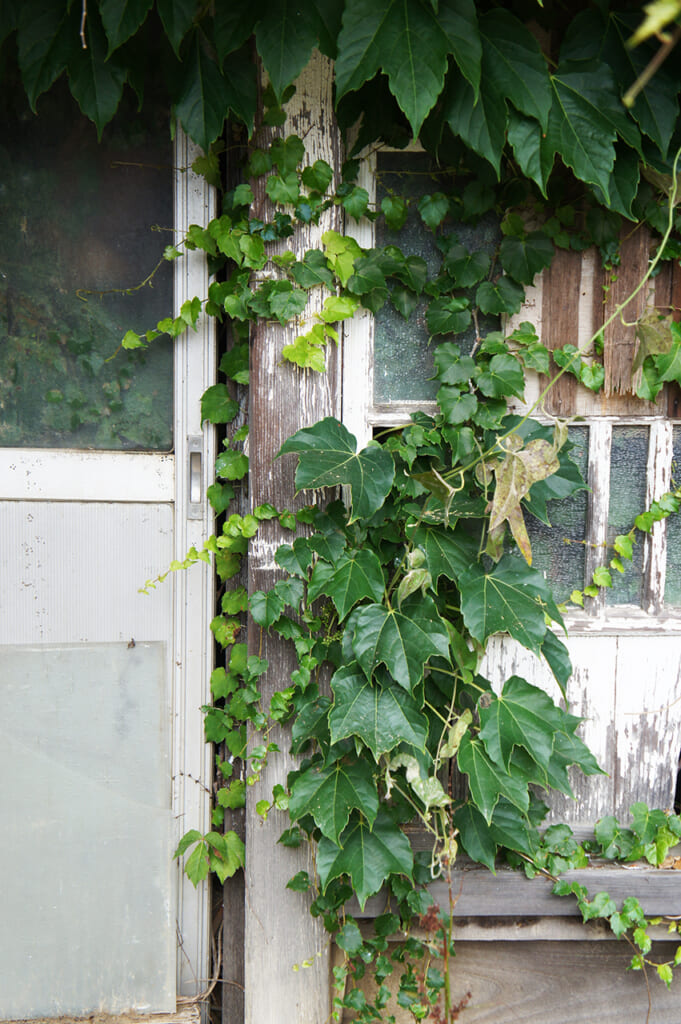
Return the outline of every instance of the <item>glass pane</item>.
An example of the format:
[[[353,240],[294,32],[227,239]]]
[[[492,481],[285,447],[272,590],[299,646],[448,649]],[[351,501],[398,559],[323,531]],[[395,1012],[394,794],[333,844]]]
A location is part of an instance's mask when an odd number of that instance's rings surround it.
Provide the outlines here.
[[[608,521],[608,540],[611,544],[617,534],[627,533],[631,528],[635,518],[646,506],[646,473],[648,453],[648,428],[640,426],[613,426],[610,468],[610,497]],[[628,604],[640,605],[642,593],[643,544],[640,540],[634,547],[632,563],[625,562],[624,574],[612,571],[613,587],[606,590],[606,601],[607,605]]]
[[[3,885],[0,900],[0,1019],[50,1017],[107,1012],[175,1010],[172,814],[170,806],[169,730],[166,645],[161,643],[3,646],[0,691],[3,711],[0,726],[0,816],[4,826],[0,857]]]
[[[533,567],[539,569],[551,583],[556,600],[565,601],[574,588],[582,589],[584,585],[586,553],[584,541],[586,537],[588,500],[588,491],[582,490],[566,499],[547,501],[547,511],[551,527],[525,512],[526,523],[533,553]],[[588,427],[570,427],[569,438],[574,446],[570,452],[570,457],[577,465],[583,478],[587,480],[588,468]]]
[[[106,128],[100,145],[93,125],[84,118],[64,86],[40,98],[37,117],[25,107],[18,90],[7,90],[0,99],[0,342],[0,446],[62,447],[169,451],[172,447],[172,350],[169,338],[159,339],[147,353],[118,351],[121,339],[130,327],[141,333],[172,312],[173,266],[165,261],[150,283],[128,295],[125,291],[141,284],[154,268],[165,245],[172,241],[173,207],[172,152],[166,111],[140,115],[130,105]]]
[[[428,332],[425,319],[426,303],[421,301],[407,322],[388,302],[375,317],[374,363],[374,402],[379,403],[434,400],[439,384],[427,379],[433,375],[433,345],[447,339],[439,336],[434,344],[428,345]],[[377,158],[377,207],[389,192],[414,199],[433,192],[451,190],[451,182],[433,173],[431,159],[424,153],[378,153]],[[435,244],[433,233],[425,227],[414,202],[410,207],[406,224],[400,232],[387,231],[383,219],[377,222],[376,245],[396,245],[406,253],[418,255],[426,261],[430,275],[436,274],[442,257]],[[486,214],[477,224],[450,223],[447,230],[456,234],[460,242],[469,249],[491,252],[499,241],[498,218],[493,214]],[[455,337],[464,352],[470,350],[476,335],[472,325],[467,331]],[[481,332],[499,329],[499,318],[490,316],[478,318]]]
[[[681,515],[670,515],[666,521],[667,555],[665,592],[664,599],[667,604],[681,607]],[[677,488],[681,485],[681,428],[675,427],[673,434],[672,489]]]

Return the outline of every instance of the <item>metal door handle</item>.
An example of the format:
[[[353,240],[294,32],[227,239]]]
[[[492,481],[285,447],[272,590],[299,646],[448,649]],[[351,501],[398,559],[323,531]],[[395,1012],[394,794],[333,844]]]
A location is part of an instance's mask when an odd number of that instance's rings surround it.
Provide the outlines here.
[[[187,477],[188,481],[188,492],[187,519],[203,519],[203,437],[199,435],[187,437],[188,469]]]

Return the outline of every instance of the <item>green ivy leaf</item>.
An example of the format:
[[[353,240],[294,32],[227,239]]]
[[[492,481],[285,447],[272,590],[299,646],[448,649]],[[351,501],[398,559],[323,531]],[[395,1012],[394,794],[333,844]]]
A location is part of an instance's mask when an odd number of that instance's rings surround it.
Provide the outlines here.
[[[360,607],[354,620],[353,648],[359,663],[369,679],[379,664],[385,664],[395,681],[410,693],[423,677],[425,664],[431,656],[440,656],[449,661],[449,640],[446,626],[439,616],[433,600],[429,597],[412,595],[403,604],[399,612],[380,603]]]
[[[175,107],[177,116],[188,135],[207,151],[212,143],[221,134],[223,125],[231,104],[235,101],[220,70],[205,52],[197,32],[184,62],[185,66]],[[235,113],[241,113],[236,108]]]
[[[311,288],[322,284],[331,289],[334,285],[334,276],[328,265],[324,254],[318,250],[310,250],[305,253],[302,261],[296,262],[291,268],[290,274],[301,288]]]
[[[406,201],[402,197],[385,196],[381,203],[381,210],[384,214],[387,228],[392,231],[400,231],[406,221],[408,213],[408,206]]]
[[[469,306],[469,299],[444,296],[432,301],[428,307],[426,317],[428,329],[431,335],[456,333],[464,331],[471,324],[472,315]]]
[[[100,0],[99,9],[103,26],[109,43],[107,57],[135,33],[146,17],[154,0]]]
[[[432,232],[443,222],[449,211],[449,200],[447,196],[440,192],[423,195],[418,201],[418,210],[422,220]]]
[[[449,248],[443,262],[444,268],[453,278],[458,288],[469,288],[481,281],[489,273],[490,263],[490,258],[488,254],[482,251],[470,252],[461,244],[456,243]]]
[[[156,6],[166,34],[177,56],[179,57],[180,45],[192,26],[196,11],[196,5],[194,0],[156,0]]]
[[[471,859],[483,864],[495,874],[495,860],[497,849],[497,844],[493,838],[490,826],[483,815],[471,801],[467,801],[464,805],[456,810],[452,816],[452,823],[459,831],[458,840],[466,853]]]
[[[491,695],[489,704],[479,707],[481,727],[479,735],[490,758],[508,772],[510,768],[511,756],[515,746],[521,746],[542,768],[547,768],[553,751],[553,742],[558,710],[546,693],[518,676],[512,676],[505,682],[501,695]]]
[[[70,88],[82,111],[96,125],[99,139],[105,126],[113,117],[117,109],[127,77],[127,71],[116,57],[107,59],[106,39],[98,16],[92,10],[88,15],[86,24],[87,48],[79,48],[69,61],[68,71]]]
[[[467,572],[477,557],[477,546],[475,539],[460,529],[453,529],[437,526],[420,526],[410,535],[413,546],[424,551],[429,572],[436,584],[441,575],[454,581]]]
[[[538,120],[542,128],[546,131],[551,104],[551,90],[546,63],[536,39],[525,25],[509,12],[502,9],[496,9],[480,18],[480,30],[483,43],[483,80],[487,76],[493,79],[499,92],[523,113]]]
[[[391,874],[404,875],[411,880],[413,868],[413,857],[409,840],[393,822],[387,812],[380,811],[371,830],[363,820],[352,821],[340,837],[341,847],[324,836],[319,843],[317,853],[317,866],[322,890],[326,891],[330,881],[343,875],[348,875],[362,908],[369,897],[378,891]]]
[[[80,44],[79,33],[80,11],[76,5],[55,4],[52,0],[23,0],[20,10],[17,28],[17,56],[22,79],[31,108],[35,112],[36,99],[52,85],[73,57],[77,59]]]
[[[213,7],[213,38],[219,61],[223,66],[226,57],[244,45],[252,34],[260,13],[256,5],[218,3]],[[191,8],[191,0],[181,0],[185,4]],[[195,14],[195,5],[190,17]]]
[[[461,742],[457,756],[458,769],[468,775],[472,798],[488,824],[491,822],[494,809],[501,795],[522,812],[526,812],[529,807],[529,796],[526,782],[514,775],[507,773],[490,759],[481,741],[465,734]]]
[[[478,408],[478,401],[475,395],[471,393],[462,393],[458,388],[443,386],[437,393],[437,400],[446,422],[451,425],[457,426],[470,420]]]
[[[226,384],[218,384],[210,387],[203,395],[201,399],[201,423],[207,420],[214,424],[232,422],[239,410],[239,404],[230,395]]]
[[[525,299],[525,292],[521,285],[504,274],[496,283],[485,281],[480,284],[476,293],[476,303],[482,313],[489,314],[507,314],[511,315],[517,313]]]
[[[508,236],[503,239],[499,251],[499,258],[502,266],[507,273],[518,282],[527,285],[531,285],[536,275],[551,264],[554,253],[554,246],[550,239],[541,231],[534,231],[522,238],[515,236]]]
[[[382,506],[392,486],[394,474],[394,463],[389,453],[378,447],[370,446],[356,453],[356,440],[343,425],[329,416],[312,427],[300,430],[286,441],[279,451],[279,455],[294,453],[300,456],[295,477],[296,491],[348,484],[352,494],[352,514],[349,522],[370,516]]]
[[[231,449],[228,449],[220,454],[216,460],[215,467],[216,474],[220,479],[235,480],[242,479],[248,471],[248,457],[242,452]]]
[[[289,814],[294,821],[309,813],[323,834],[338,846],[340,834],[347,825],[351,810],[358,809],[372,826],[379,808],[377,787],[369,764],[361,759],[353,762],[336,762],[329,766],[314,766],[297,776],[291,788]]]
[[[504,96],[499,90],[494,76],[482,75],[478,96],[466,80],[453,69],[448,76],[447,86],[442,99],[444,119],[454,134],[460,136],[467,145],[491,164],[499,176],[501,156],[506,140],[507,110]]]
[[[357,736],[368,746],[377,761],[381,755],[392,750],[401,743],[406,743],[420,750],[424,751],[428,732],[428,723],[415,701],[399,687],[388,685],[382,686],[368,680],[355,662],[340,668],[332,677],[331,686],[335,695],[335,701],[329,715],[329,725],[331,732],[331,742],[335,744],[346,737]]]
[[[451,44],[433,9],[414,0],[348,0],[344,8],[343,26],[338,39],[338,55],[335,67],[338,98],[355,90],[381,70],[387,74],[391,91],[410,124],[413,136],[417,136],[426,116],[435,103],[442,90]]]
[[[297,77],[308,62],[318,34],[318,21],[316,7],[312,0],[269,0],[266,16],[260,19],[255,30],[257,49],[268,75],[277,99],[281,101],[285,89]]]
[[[354,551],[336,561],[332,566],[321,560],[315,566],[308,589],[308,599],[311,603],[323,593],[332,598],[340,619],[343,620],[354,605],[367,597],[379,602],[384,594],[385,583],[380,562],[376,554],[370,548],[358,551]]]
[[[249,600],[250,613],[255,622],[263,628],[268,629],[280,618],[284,610],[286,600],[274,590],[266,592],[257,591],[252,594]]]
[[[477,376],[476,385],[486,397],[497,398],[513,395],[523,398],[525,380],[523,369],[517,358],[509,354],[499,354],[493,356],[486,368]],[[529,442],[532,444],[541,442]]]
[[[464,620],[473,637],[483,644],[494,633],[508,633],[530,650],[538,655],[546,634],[545,610],[560,622],[560,616],[556,609],[547,605],[547,588],[542,576],[518,559],[506,556],[489,573],[476,565],[471,567],[467,573],[459,579]]]

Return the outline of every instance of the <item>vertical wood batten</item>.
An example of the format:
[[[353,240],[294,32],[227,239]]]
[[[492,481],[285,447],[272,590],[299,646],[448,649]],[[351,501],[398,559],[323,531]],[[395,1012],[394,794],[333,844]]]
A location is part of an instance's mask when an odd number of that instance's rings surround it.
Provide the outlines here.
[[[579,308],[582,258],[580,253],[557,249],[551,266],[544,271],[542,301],[542,342],[552,351],[568,344],[579,345],[577,312]],[[551,414],[564,417],[574,414],[577,380],[566,372],[552,387],[545,399],[545,409]],[[547,386],[548,378],[540,377],[540,390]],[[552,363],[553,376],[559,368]]]
[[[645,538],[643,569],[643,608],[650,614],[661,613],[664,608],[664,598],[666,574],[666,522],[663,520],[654,524],[650,535]],[[671,422],[655,421],[650,424],[649,449],[647,472],[646,507],[650,507],[652,502],[659,499],[671,486],[671,475],[673,452],[673,432]]]
[[[277,727],[269,737],[282,751],[271,756],[258,782],[247,790],[245,893],[245,1023],[250,1024],[289,1020],[301,1024],[319,1024],[329,1018],[329,945],[323,925],[309,915],[309,898],[285,888],[288,880],[301,869],[313,873],[310,851],[305,847],[293,851],[276,843],[288,819],[274,810],[264,822],[254,809],[259,799],[271,799],[273,785],[286,783],[287,774],[297,763],[289,754],[290,736],[287,729]],[[280,446],[290,434],[329,415],[339,415],[337,353],[329,346],[325,375],[281,363],[282,346],[293,341],[302,328],[259,322],[252,331],[250,398],[250,493],[253,506],[269,501],[280,509],[301,507],[310,497],[293,498],[295,458],[275,459]],[[334,120],[329,63],[317,53],[296,83],[297,92],[287,107],[287,119],[280,134],[296,134],[304,140],[308,163],[323,158],[333,169],[340,168],[340,137]],[[251,623],[249,634],[249,652],[269,659],[269,669],[262,681],[263,705],[268,707],[272,693],[288,685],[297,660],[287,644],[275,635],[267,636]],[[273,520],[263,524],[249,551],[249,591],[269,590],[281,574],[273,558],[278,546],[293,539]],[[298,229],[285,245],[299,253],[320,244],[324,231],[342,228],[340,208],[334,207],[325,213],[320,224]],[[268,221],[271,212],[261,179],[252,183],[255,196],[254,215]],[[305,316],[323,303],[322,289],[314,289]],[[295,970],[304,961],[311,966]]]

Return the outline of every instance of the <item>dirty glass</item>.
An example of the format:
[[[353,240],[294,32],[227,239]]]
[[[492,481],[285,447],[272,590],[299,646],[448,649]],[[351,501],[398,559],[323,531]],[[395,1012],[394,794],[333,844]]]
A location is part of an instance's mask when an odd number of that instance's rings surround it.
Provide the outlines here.
[[[435,345],[449,339],[439,335],[430,344],[426,320],[426,301],[419,303],[409,320],[405,319],[387,302],[375,316],[374,347],[374,403],[435,400],[438,384],[430,379],[433,375],[433,353]],[[421,196],[439,191],[451,192],[452,180],[433,172],[431,159],[424,153],[393,153],[377,154],[376,200],[378,209],[385,196],[391,193],[411,199],[407,221],[400,232],[388,231],[382,218],[377,221],[376,245],[396,245],[406,253],[420,256],[427,262],[429,276],[435,276],[440,265],[441,255],[435,244],[433,233],[424,225],[415,205]],[[445,222],[445,230],[456,235],[461,243],[472,251],[481,250],[489,253],[496,247],[499,237],[498,219],[495,214],[487,214],[474,224]],[[455,337],[464,352],[470,350],[476,335],[472,325],[467,331]],[[479,318],[481,333],[499,329],[499,317]]]
[[[132,1011],[175,1011],[175,930],[173,904],[172,815],[170,804],[169,734],[165,643],[128,643],[101,644],[19,645],[1,647],[0,700],[0,818],[3,824],[0,865],[3,882],[0,894],[0,1020]]]
[[[665,603],[677,607],[681,606],[681,515],[671,515],[666,521],[667,559],[666,564]],[[681,428],[675,427],[673,433],[672,489],[678,489],[681,485]]]
[[[613,426],[610,467],[610,496],[608,518],[608,543],[612,543],[616,535],[628,533],[636,517],[646,506],[646,474],[648,454],[648,428],[641,426]],[[625,573],[612,572],[613,587],[606,589],[606,603],[610,605],[629,604],[640,605],[642,597],[643,542],[641,537],[634,546],[632,563],[624,561]]]
[[[526,512],[525,517],[533,555],[533,567],[540,570],[551,584],[557,601],[565,601],[575,588],[582,589],[585,583],[586,540],[588,501],[588,491],[582,489],[568,498],[546,502],[551,528]],[[588,473],[588,427],[570,427],[569,440],[573,446],[569,454],[572,461],[577,465],[585,481]]]
[[[172,267],[166,260],[146,286],[138,288],[158,262],[165,245],[172,242],[173,204],[172,153],[167,113],[159,107],[151,113],[137,114],[132,100],[106,129],[98,145],[95,126],[84,118],[64,86],[39,98],[37,117],[26,106],[19,89],[7,89],[0,98],[0,416],[0,446],[58,447],[169,451],[172,447],[172,349],[168,338],[157,340],[148,352],[120,351],[120,341],[129,328],[141,333],[172,312]]]

